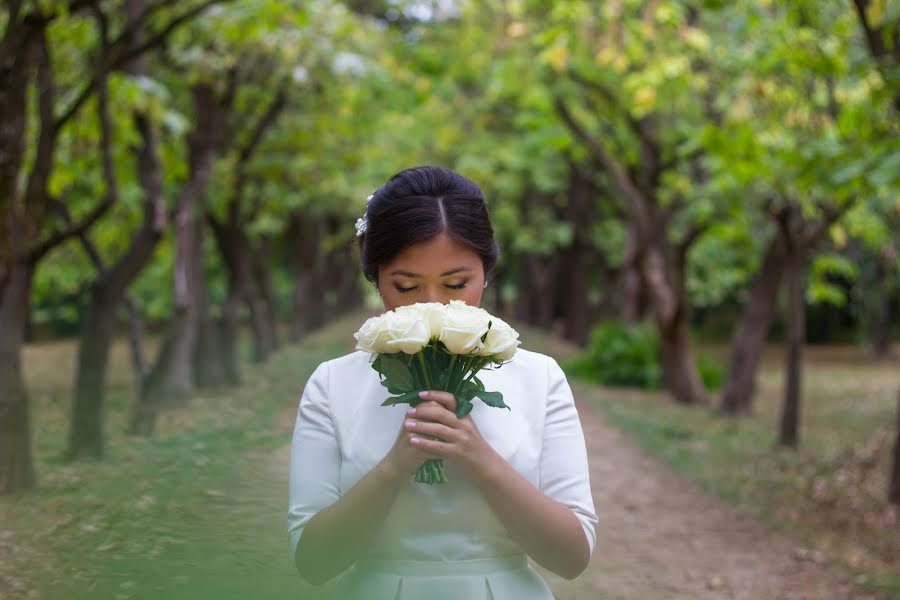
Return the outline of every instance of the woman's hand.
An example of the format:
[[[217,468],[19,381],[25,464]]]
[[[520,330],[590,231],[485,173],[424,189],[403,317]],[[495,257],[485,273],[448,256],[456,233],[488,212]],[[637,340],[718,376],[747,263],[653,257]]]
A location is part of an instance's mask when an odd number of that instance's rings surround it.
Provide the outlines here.
[[[403,427],[405,434],[401,433],[411,447],[418,451],[417,456],[421,458],[413,471],[425,460],[434,458],[454,459],[461,468],[470,474],[489,468],[500,457],[484,439],[470,415],[460,418],[456,414],[456,399],[451,393],[442,391],[428,391],[419,394],[424,400],[408,412]]]

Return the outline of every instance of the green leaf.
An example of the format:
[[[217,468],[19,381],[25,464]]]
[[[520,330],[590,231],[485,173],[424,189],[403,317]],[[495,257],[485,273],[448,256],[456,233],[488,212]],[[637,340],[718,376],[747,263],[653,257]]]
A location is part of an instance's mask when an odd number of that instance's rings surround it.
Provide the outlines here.
[[[390,397],[385,400],[380,406],[390,406],[398,404],[408,404],[415,406],[420,400],[417,389],[401,394],[400,396]]]
[[[458,418],[462,418],[471,412],[473,405],[471,401],[457,397],[457,404],[456,413]]]
[[[500,392],[479,391],[477,395],[483,402],[489,406],[497,408],[506,408],[512,410],[504,403],[502,393]]]
[[[414,376],[411,369],[405,359],[406,355],[394,354],[380,354],[372,364],[372,367],[383,376],[382,385],[388,388],[391,393],[398,393],[411,391],[416,388],[416,384]]]

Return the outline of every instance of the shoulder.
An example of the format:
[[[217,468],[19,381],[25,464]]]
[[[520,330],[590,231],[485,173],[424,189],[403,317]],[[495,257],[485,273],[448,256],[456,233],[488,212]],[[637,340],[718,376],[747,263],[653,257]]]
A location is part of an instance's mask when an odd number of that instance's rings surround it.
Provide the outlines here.
[[[364,351],[358,350],[339,357],[324,361],[319,365],[318,369],[325,369],[331,373],[340,373],[359,369],[370,368],[371,362],[371,354]]]
[[[503,366],[503,368],[512,367],[511,370],[515,370],[534,375],[546,375],[549,373],[555,375],[557,371],[562,372],[555,358],[539,352],[528,350],[520,347],[509,362]]]
[[[370,354],[362,351],[355,351],[345,355],[323,361],[317,365],[307,380],[304,387],[306,389],[313,387],[325,392],[336,382],[353,378],[353,374],[370,369]]]

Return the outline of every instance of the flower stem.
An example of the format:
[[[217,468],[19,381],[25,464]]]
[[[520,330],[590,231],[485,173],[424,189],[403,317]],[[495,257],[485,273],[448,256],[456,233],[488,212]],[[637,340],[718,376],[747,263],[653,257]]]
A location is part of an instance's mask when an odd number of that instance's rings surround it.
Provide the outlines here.
[[[431,383],[430,378],[429,371],[425,363],[424,356],[424,352],[417,352],[416,355],[418,359],[424,378],[428,390],[433,389]]]
[[[455,364],[457,360],[457,355],[453,354],[449,365],[446,380],[444,381],[442,389],[445,391],[449,391],[449,385],[451,381]]]

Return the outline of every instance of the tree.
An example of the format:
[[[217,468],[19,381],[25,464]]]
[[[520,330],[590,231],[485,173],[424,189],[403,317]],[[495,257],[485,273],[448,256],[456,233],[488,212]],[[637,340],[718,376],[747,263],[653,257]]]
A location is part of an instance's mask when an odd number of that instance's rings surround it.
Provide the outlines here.
[[[102,10],[94,2],[43,2],[37,6],[17,1],[8,3],[4,30],[0,44],[0,141],[0,209],[6,225],[0,237],[0,434],[0,493],[6,494],[32,487],[35,482],[29,439],[28,399],[21,373],[21,352],[34,272],[48,252],[66,240],[87,230],[108,211],[115,199],[109,189],[102,199],[66,227],[53,228],[51,206],[60,199],[48,186],[56,166],[55,157],[58,140],[65,127],[94,93],[107,73],[121,68],[134,58],[159,45],[179,26],[199,14],[215,1],[209,1],[173,8],[168,1],[146,10],[130,27],[124,27],[106,46],[104,64],[87,64],[84,70],[75,69],[77,79],[72,82],[57,81],[56,56],[49,40],[48,30],[81,20],[89,9],[95,13]],[[31,146],[28,137],[30,113],[28,98],[30,89],[35,89],[37,128]],[[72,86],[74,99],[60,108],[60,87],[63,83]],[[147,33],[142,43],[135,43],[136,28],[143,28]],[[33,158],[26,160],[28,147],[34,150]],[[88,56],[99,54],[95,47],[84,54]]]
[[[81,233],[81,241],[98,271],[98,276],[91,282],[89,298],[82,316],[75,390],[67,452],[68,458],[75,458],[84,453],[99,459],[103,453],[103,412],[106,372],[118,306],[125,303],[127,289],[148,262],[167,224],[161,167],[158,155],[158,135],[151,115],[146,109],[134,111],[134,124],[140,135],[141,141],[135,156],[139,182],[144,193],[142,225],[132,236],[127,248],[111,266],[105,263],[85,232]],[[102,73],[98,93],[98,111],[100,118],[104,176],[108,192],[117,198],[119,194],[111,148],[112,126],[108,112],[107,73]],[[139,0],[130,0],[126,5],[126,27],[139,18],[145,7]],[[144,57],[136,57],[126,68],[130,76],[139,77],[147,75]],[[97,14],[102,50],[108,45],[108,26],[102,13]],[[136,41],[140,43],[143,32],[135,31]],[[137,375],[140,379],[144,375],[140,367]]]
[[[888,193],[891,178],[882,159],[893,152],[887,132],[894,127],[878,108],[887,97],[875,88],[861,97],[850,97],[846,94],[872,75],[873,66],[853,42],[854,18],[847,6],[798,3],[790,7],[770,7],[754,9],[755,18],[746,20],[739,38],[755,40],[753,49],[731,65],[737,83],[729,94],[729,108],[710,148],[720,161],[729,165],[730,171],[716,185],[744,190],[753,201],[751,207],[774,225],[748,299],[732,337],[731,358],[719,410],[727,415],[752,413],[753,381],[775,308],[778,291],[783,279],[790,290],[788,303],[785,404],[783,409],[782,440],[787,445],[795,444],[799,418],[800,374],[805,267],[838,221],[864,199]]]

